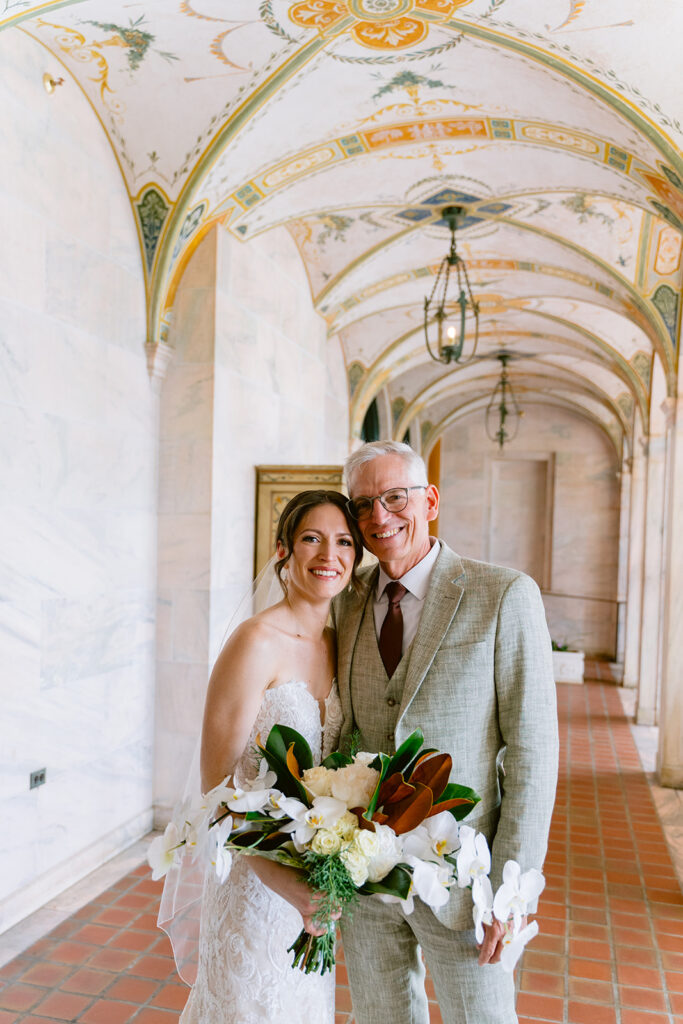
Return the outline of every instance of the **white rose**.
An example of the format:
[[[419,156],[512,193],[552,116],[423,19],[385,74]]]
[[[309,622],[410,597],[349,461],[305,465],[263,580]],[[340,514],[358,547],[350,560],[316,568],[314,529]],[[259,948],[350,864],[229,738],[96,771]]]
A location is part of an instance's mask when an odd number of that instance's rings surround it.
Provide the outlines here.
[[[336,832],[325,829],[319,829],[316,833],[311,842],[311,847],[312,851],[318,854],[328,856],[338,853],[342,846],[342,839]]]
[[[354,763],[368,766],[376,759],[377,754],[365,751],[358,751],[353,759]]]
[[[358,829],[355,834],[353,839],[353,843],[366,858],[370,862],[375,855],[379,852],[380,845],[379,840],[374,831],[363,829]]]
[[[353,842],[347,848],[341,851],[340,858],[344,864],[354,884],[358,887],[362,886],[367,879],[368,875],[368,860]]]
[[[355,832],[358,827],[358,818],[351,811],[346,811],[338,820],[334,827],[334,831],[344,842],[348,842],[353,839]]]
[[[327,797],[331,795],[331,780],[333,773],[323,766],[316,766],[309,769],[304,770],[302,778],[304,786],[315,796],[325,796]]]
[[[332,795],[337,799],[345,803],[347,808],[360,807],[366,808],[368,805],[377,785],[380,775],[376,770],[359,763],[353,763],[334,772],[331,787]]]
[[[377,844],[376,851],[373,855],[368,866],[368,879],[372,882],[381,881],[403,858],[403,847],[400,839],[389,826],[376,824],[374,836]]]

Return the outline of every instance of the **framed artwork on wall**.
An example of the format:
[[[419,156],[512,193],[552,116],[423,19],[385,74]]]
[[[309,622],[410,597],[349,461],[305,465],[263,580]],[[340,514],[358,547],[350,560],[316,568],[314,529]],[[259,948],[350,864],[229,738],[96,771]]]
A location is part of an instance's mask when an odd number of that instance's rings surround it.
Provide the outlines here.
[[[342,478],[343,466],[256,466],[256,520],[254,566],[256,576],[274,553],[277,523],[282,510],[290,499],[302,491],[310,489],[322,489],[343,491]]]

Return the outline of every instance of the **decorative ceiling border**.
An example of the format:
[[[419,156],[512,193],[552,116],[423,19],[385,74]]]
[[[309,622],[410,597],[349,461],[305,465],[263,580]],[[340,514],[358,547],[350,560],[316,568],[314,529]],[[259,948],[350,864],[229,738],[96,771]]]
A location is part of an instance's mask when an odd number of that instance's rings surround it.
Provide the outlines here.
[[[22,10],[3,19],[0,19],[0,32],[5,29],[46,12],[84,2],[86,0],[46,0],[48,1],[33,7],[29,10]],[[14,7],[25,6],[27,4],[21,4],[21,0],[14,0]]]

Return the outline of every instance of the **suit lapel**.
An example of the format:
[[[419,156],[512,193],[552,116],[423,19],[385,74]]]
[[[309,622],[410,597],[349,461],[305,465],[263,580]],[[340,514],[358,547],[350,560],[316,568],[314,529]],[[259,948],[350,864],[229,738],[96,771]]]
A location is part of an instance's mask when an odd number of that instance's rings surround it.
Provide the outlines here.
[[[464,592],[466,580],[464,568],[460,557],[441,542],[442,547],[433,569],[418,628],[410,653],[406,679],[399,714],[400,721],[428,672],[435,655],[454,619]]]
[[[364,581],[366,588],[363,593],[349,597],[344,603],[340,617],[339,628],[337,678],[339,693],[345,720],[350,721],[352,717],[351,688],[350,676],[354,653],[363,616],[368,600],[372,600],[379,571],[378,567],[374,567]]]

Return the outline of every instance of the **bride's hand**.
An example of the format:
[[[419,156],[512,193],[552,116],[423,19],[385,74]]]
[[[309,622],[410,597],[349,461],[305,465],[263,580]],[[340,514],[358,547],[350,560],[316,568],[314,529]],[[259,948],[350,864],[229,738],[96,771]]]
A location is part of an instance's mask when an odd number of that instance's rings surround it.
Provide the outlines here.
[[[316,912],[316,898],[300,873],[295,869],[261,857],[255,856],[249,860],[250,865],[262,882],[288,902],[301,914],[305,931],[312,935],[319,936],[325,934],[326,930],[313,920]],[[336,920],[340,915],[339,913],[332,916]]]

